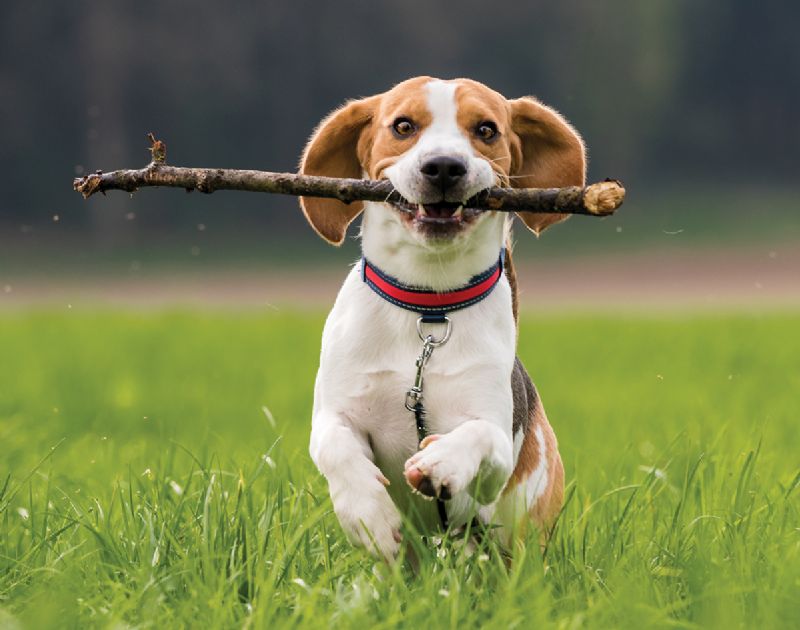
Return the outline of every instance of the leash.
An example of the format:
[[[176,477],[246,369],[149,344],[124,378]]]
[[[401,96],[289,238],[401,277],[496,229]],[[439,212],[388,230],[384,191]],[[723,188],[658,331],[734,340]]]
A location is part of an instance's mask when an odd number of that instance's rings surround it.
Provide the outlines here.
[[[424,371],[435,349],[444,345],[451,338],[452,326],[448,313],[468,307],[481,301],[489,295],[502,277],[505,249],[501,249],[497,262],[484,272],[475,276],[464,286],[452,291],[439,292],[403,284],[379,269],[362,256],[361,267],[362,280],[378,295],[395,306],[415,312],[419,315],[416,326],[418,335],[422,343],[422,350],[416,361],[416,372],[413,385],[406,393],[405,406],[414,416],[418,440],[422,442],[428,434],[425,419],[426,412],[423,401]],[[445,501],[442,497],[436,497],[437,510],[442,528],[446,530],[449,524]],[[444,334],[438,339],[424,331],[424,324],[442,324],[446,326]]]
[[[425,411],[423,399],[424,370],[435,349],[442,346],[449,340],[452,330],[452,321],[444,314],[444,322],[446,326],[444,335],[439,339],[435,339],[432,334],[425,335],[423,331],[424,315],[417,320],[417,329],[418,335],[423,344],[422,351],[416,361],[416,373],[413,386],[406,393],[405,408],[414,413],[416,429],[419,443],[429,434],[425,425]],[[449,523],[445,503],[441,497],[437,496],[436,501],[437,509],[441,525],[444,530],[448,529]]]

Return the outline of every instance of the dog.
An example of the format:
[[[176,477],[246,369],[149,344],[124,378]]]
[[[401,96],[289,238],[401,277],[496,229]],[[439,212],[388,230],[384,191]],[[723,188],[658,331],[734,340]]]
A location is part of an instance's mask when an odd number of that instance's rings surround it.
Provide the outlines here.
[[[327,481],[335,513],[349,541],[391,561],[402,544],[401,525],[408,518],[425,536],[444,528],[484,522],[506,543],[533,525],[546,536],[563,503],[564,471],[555,436],[535,388],[516,354],[518,302],[515,275],[510,255],[510,214],[472,210],[468,202],[489,186],[554,187],[585,184],[585,149],[581,137],[559,113],[531,97],[510,100],[482,84],[468,79],[445,80],[419,76],[400,83],[385,93],[349,102],[322,120],[304,150],[299,171],[304,174],[346,178],[388,179],[403,201],[342,203],[338,200],[306,197],[299,200],[311,228],[332,245],[342,244],[348,226],[362,211],[361,240],[363,257],[348,274],[325,324],[314,398],[309,454]],[[521,212],[517,215],[536,236],[567,215]]]

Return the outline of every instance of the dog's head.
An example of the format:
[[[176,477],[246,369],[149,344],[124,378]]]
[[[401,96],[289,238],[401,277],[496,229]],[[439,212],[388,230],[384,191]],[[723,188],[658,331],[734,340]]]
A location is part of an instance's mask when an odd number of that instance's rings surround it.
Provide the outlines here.
[[[382,94],[350,102],[323,119],[304,151],[300,169],[302,174],[349,178],[389,179],[404,201],[390,205],[395,220],[403,224],[418,240],[449,240],[468,231],[488,213],[477,213],[464,204],[480,191],[496,185],[516,187],[555,187],[584,184],[586,151],[578,134],[556,111],[531,98],[509,100],[480,83],[465,79],[446,81],[417,76]],[[311,225],[326,240],[337,245],[343,241],[348,224],[364,209],[361,202],[345,204],[337,200],[303,197],[300,204]],[[567,215],[520,212],[519,216],[536,235],[548,226],[565,219]]]

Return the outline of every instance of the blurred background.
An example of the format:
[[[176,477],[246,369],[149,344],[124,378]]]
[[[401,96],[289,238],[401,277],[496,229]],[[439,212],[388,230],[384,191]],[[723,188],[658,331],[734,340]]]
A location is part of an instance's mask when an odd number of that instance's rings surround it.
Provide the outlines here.
[[[800,142],[800,47],[795,42],[800,9],[791,3],[699,0],[516,2],[351,1],[171,2],[102,3],[79,0],[68,3],[6,1],[0,26],[0,167],[5,183],[0,200],[0,306],[118,304],[144,308],[173,304],[249,307],[329,304],[359,247],[354,237],[338,251],[317,240],[303,220],[294,198],[222,192],[207,196],[162,188],[83,199],[71,189],[72,178],[95,170],[142,166],[149,160],[147,131],[167,141],[170,164],[294,171],[304,143],[320,118],[347,99],[377,93],[410,76],[472,77],[511,97],[532,94],[561,111],[582,132],[590,152],[589,179],[621,178],[630,192],[620,214],[603,220],[578,217],[545,233],[538,241],[518,227],[516,233],[525,305],[542,309],[605,308],[771,308],[800,302],[800,193],[797,148]]]
[[[471,618],[517,620],[533,606],[552,626],[621,627],[796,627],[798,615],[797,473],[800,301],[800,5],[782,0],[585,0],[179,1],[3,0],[0,27],[0,628],[190,626],[202,617],[210,627],[280,622],[372,626],[381,615],[465,609],[473,588],[501,589],[502,617],[478,607]],[[359,249],[356,224],[341,249],[324,244],[306,224],[294,198],[261,194],[153,189],[83,199],[72,188],[73,178],[95,171],[142,167],[150,160],[148,131],[167,143],[170,164],[292,171],[317,121],[348,99],[378,93],[413,75],[471,77],[511,97],[534,95],[563,113],[582,134],[589,149],[589,180],[621,179],[629,192],[621,211],[609,218],[575,217],[535,238],[518,225],[515,256],[523,309],[519,353],[544,397],[575,495],[541,583],[538,561],[523,571],[455,574],[447,563],[430,573],[455,594],[449,601],[431,581],[377,598],[392,583],[348,552],[331,515],[315,534],[326,486],[306,453],[323,318]]]

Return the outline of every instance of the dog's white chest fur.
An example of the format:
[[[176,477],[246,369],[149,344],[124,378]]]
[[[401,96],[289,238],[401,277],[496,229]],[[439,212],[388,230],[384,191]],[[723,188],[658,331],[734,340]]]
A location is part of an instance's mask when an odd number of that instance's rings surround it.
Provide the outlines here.
[[[344,416],[353,431],[364,436],[376,465],[390,482],[388,492],[402,512],[418,512],[424,525],[437,526],[438,518],[434,504],[412,493],[403,476],[403,463],[419,449],[413,413],[405,408],[405,396],[414,379],[416,359],[422,347],[416,328],[418,315],[385,302],[362,282],[357,264],[348,276],[325,326],[315,397],[315,420],[319,409]],[[450,314],[453,334],[448,342],[435,350],[425,370],[424,383],[427,433],[446,434],[467,420],[493,418],[504,431],[510,433],[513,412],[509,373],[514,359],[515,329],[510,307],[511,291],[504,277],[484,301],[467,309]],[[448,516],[453,523],[466,520],[476,507],[465,493],[448,502]],[[436,335],[443,329],[433,326],[430,331]]]

